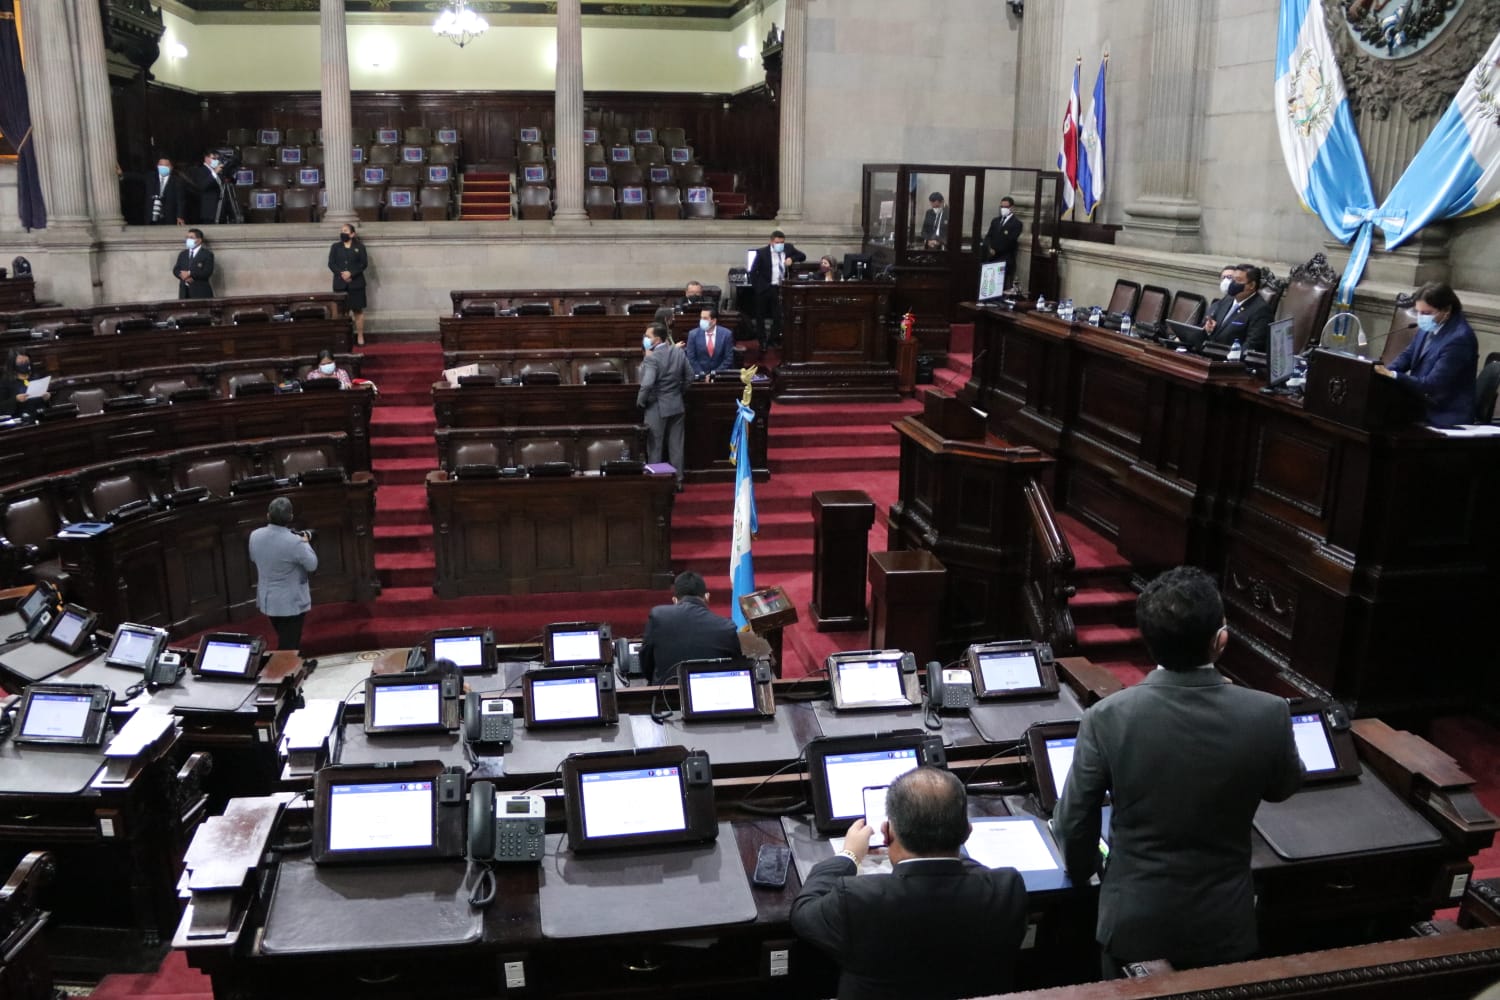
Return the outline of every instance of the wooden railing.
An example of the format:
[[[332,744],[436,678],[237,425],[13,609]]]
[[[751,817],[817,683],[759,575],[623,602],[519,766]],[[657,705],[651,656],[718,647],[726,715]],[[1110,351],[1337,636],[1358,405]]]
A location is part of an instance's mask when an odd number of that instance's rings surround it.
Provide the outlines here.
[[[1036,479],[1030,479],[1024,488],[1031,528],[1026,554],[1023,593],[1029,626],[1034,638],[1051,644],[1056,655],[1068,655],[1076,650],[1076,632],[1068,603],[1077,590],[1073,583],[1075,560],[1069,544],[1057,523],[1050,499],[1044,487]]]

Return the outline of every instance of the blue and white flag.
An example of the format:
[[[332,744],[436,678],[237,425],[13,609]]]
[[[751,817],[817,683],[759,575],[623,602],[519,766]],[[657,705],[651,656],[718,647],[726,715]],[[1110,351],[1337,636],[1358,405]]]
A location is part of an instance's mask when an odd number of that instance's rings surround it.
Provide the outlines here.
[[[1500,202],[1500,35],[1496,36],[1387,198],[1381,211],[1387,250],[1394,249],[1430,222],[1483,212]]]
[[[749,431],[750,424],[755,418],[753,409],[741,400],[738,404],[738,413],[731,435],[731,457],[735,464],[735,489],[733,515],[733,533],[729,569],[732,587],[731,607],[733,620],[738,628],[745,629],[747,621],[740,607],[740,598],[753,592],[755,588],[751,541],[759,529],[755,505]]]
[[[1105,191],[1107,118],[1106,101],[1106,76],[1108,57],[1107,52],[1101,60],[1091,98],[1090,108],[1084,118],[1078,145],[1078,186],[1086,216],[1091,218]]]
[[[1285,0],[1281,3],[1276,60],[1275,112],[1284,158],[1292,183],[1304,205],[1321,219],[1330,232],[1343,243],[1354,242],[1338,301],[1348,303],[1367,259],[1376,216],[1374,196],[1342,79],[1327,33],[1322,0]]]

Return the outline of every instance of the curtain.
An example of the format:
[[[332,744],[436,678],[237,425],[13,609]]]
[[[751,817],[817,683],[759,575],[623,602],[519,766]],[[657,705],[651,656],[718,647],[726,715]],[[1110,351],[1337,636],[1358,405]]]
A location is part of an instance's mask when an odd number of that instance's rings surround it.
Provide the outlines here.
[[[19,220],[24,228],[39,229],[46,227],[46,214],[33,139],[24,72],[21,59],[20,43],[13,0],[0,0],[0,128],[18,152]]]

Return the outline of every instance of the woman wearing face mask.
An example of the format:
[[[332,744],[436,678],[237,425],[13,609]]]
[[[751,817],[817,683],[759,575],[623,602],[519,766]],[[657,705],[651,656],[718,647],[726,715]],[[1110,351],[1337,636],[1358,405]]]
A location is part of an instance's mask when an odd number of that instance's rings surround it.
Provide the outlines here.
[[[825,255],[819,261],[818,280],[826,282],[835,282],[840,280],[840,275],[836,264],[831,256]]]
[[[347,371],[337,365],[332,352],[324,348],[319,355],[317,364],[305,375],[308,380],[331,378],[337,379],[340,384],[340,389],[345,390],[351,388],[351,378]]]
[[[28,386],[32,378],[30,356],[23,350],[16,349],[10,352],[3,377],[0,377],[0,414],[9,417],[32,414],[44,408],[51,397],[50,392],[36,397],[28,397]]]
[[[1378,365],[1376,371],[1396,380],[1397,384],[1419,395],[1424,402],[1426,422],[1435,427],[1448,427],[1475,421],[1476,396],[1475,386],[1478,351],[1477,339],[1464,314],[1459,299],[1448,284],[1428,283],[1417,292],[1415,304],[1418,332],[1409,345],[1389,366]]]
[[[333,243],[329,251],[328,266],[333,275],[333,291],[347,293],[347,306],[354,319],[357,346],[364,346],[364,315],[366,307],[366,283],[365,272],[369,263],[367,251],[353,224],[346,223],[341,228],[338,240]]]

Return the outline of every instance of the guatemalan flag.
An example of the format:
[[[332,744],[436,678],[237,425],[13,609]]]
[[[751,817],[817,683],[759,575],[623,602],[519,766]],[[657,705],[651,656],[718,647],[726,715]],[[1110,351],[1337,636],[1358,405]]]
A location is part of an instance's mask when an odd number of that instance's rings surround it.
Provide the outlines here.
[[[1284,159],[1294,187],[1306,208],[1318,215],[1330,232],[1343,243],[1355,242],[1338,299],[1348,304],[1368,256],[1372,228],[1377,216],[1370,181],[1339,69],[1327,34],[1322,0],[1282,0],[1278,34],[1275,89],[1275,113]]]
[[[733,516],[733,534],[729,569],[732,586],[731,608],[733,620],[740,629],[746,628],[747,621],[740,607],[740,598],[753,592],[755,588],[752,554],[752,540],[758,529],[753,487],[753,480],[748,428],[754,419],[754,410],[746,403],[740,400],[736,419],[731,435],[731,456],[735,464],[735,490]]]
[[[1107,53],[1101,60],[1092,94],[1090,108],[1084,119],[1078,147],[1077,183],[1086,215],[1091,218],[1105,190],[1107,117],[1106,102],[1106,75],[1108,60]]]
[[[1500,202],[1500,35],[1496,36],[1387,198],[1381,212],[1387,249],[1393,249],[1430,222],[1485,211]]]
[[[1071,210],[1075,200],[1075,191],[1078,181],[1078,132],[1080,75],[1081,59],[1076,62],[1071,82],[1071,88],[1062,125],[1061,144],[1056,166],[1064,175],[1063,211]]]

